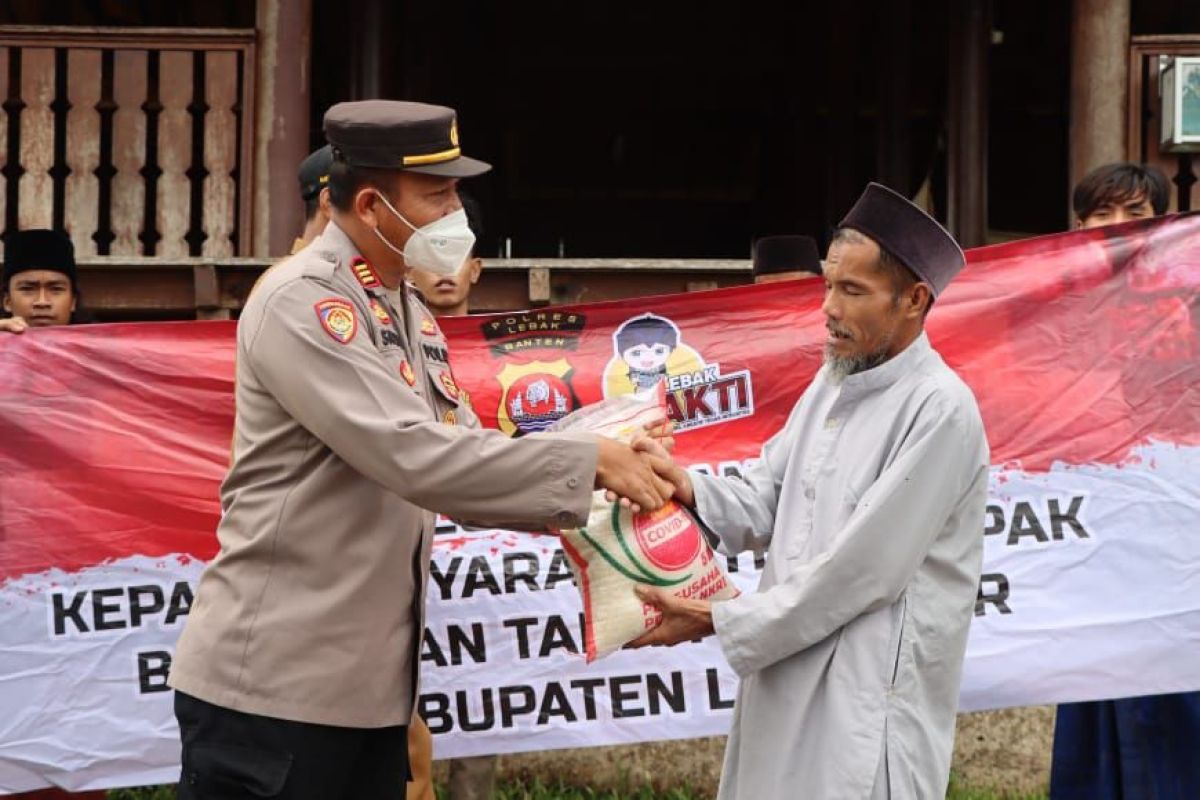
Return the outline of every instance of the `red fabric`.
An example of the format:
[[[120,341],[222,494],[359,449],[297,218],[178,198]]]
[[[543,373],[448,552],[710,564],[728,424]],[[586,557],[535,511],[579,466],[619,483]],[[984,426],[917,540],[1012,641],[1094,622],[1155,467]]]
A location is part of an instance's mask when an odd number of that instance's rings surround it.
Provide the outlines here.
[[[933,344],[974,389],[982,409],[995,463],[1019,462],[1027,470],[1045,470],[1054,462],[1124,464],[1148,440],[1200,445],[1200,346],[1197,329],[1200,276],[1200,215],[1186,215],[969,251],[968,266],[937,302],[927,325]],[[219,485],[228,463],[233,415],[234,323],[197,322],[92,326],[39,330],[0,341],[0,579],[54,567],[69,570],[133,554],[210,558],[215,554]],[[543,412],[561,395],[569,406],[602,398],[604,373],[614,358],[614,332],[622,322],[648,311],[670,320],[680,331],[682,363],[698,358],[725,376],[749,369],[750,384],[728,387],[725,398],[736,405],[741,392],[752,392],[753,415],[681,432],[676,453],[685,464],[704,460],[718,438],[731,458],[755,457],[763,440],[779,428],[820,363],[824,336],[820,281],[801,281],[540,311],[524,322],[560,315],[557,329],[525,331],[517,314],[446,319],[455,377],[487,424],[499,425],[505,387],[529,390],[544,377],[533,402]]]

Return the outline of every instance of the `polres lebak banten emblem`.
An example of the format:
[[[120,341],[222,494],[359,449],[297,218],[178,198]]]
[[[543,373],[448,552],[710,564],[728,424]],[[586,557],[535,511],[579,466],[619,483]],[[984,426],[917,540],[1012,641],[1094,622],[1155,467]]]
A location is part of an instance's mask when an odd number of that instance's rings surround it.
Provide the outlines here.
[[[348,344],[354,337],[357,331],[357,318],[352,303],[342,298],[335,297],[322,300],[314,305],[314,309],[323,328],[330,337],[341,344]]]
[[[502,388],[497,417],[498,427],[507,434],[538,432],[544,430],[559,419],[580,406],[570,383],[574,369],[564,357],[553,361],[535,361],[523,364],[507,363],[496,377]]]

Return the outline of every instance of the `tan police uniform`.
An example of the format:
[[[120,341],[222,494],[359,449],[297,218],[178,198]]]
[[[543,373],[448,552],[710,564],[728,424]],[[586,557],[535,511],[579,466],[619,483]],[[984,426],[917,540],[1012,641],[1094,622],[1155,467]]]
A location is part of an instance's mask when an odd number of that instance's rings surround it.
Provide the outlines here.
[[[271,740],[277,768],[257,786],[289,781],[282,796],[312,796],[295,788],[297,763],[287,779],[289,728],[267,726],[272,720],[353,729],[388,729],[409,724],[414,706],[435,511],[481,524],[534,528],[582,524],[590,506],[598,449],[592,436],[536,435],[517,440],[473,426],[475,417],[441,351],[446,345],[434,320],[410,289],[387,290],[342,229],[332,222],[313,244],[269,271],[248,301],[238,326],[234,460],[221,492],[220,552],[205,572],[175,654],[170,683],[188,703],[186,720],[176,697],[184,748],[184,781],[212,785],[234,763],[263,763],[262,758],[244,758],[227,747],[214,767],[206,731],[221,737],[252,729]],[[326,116],[326,131],[339,157],[356,166],[401,168],[452,176],[477,174],[487,166],[460,155],[453,110],[416,103],[366,101],[335,106]]]
[[[349,727],[406,725],[411,717],[434,519],[432,509],[478,522],[571,525],[586,519],[594,480],[596,445],[588,438],[542,436],[511,440],[498,432],[445,424],[451,417],[473,418],[448,364],[427,358],[424,346],[445,347],[431,315],[410,291],[387,292],[342,230],[332,223],[311,247],[273,269],[250,299],[238,327],[236,458],[222,489],[223,517],[219,528],[220,552],[203,577],[172,666],[171,686],[210,703],[265,716]]]

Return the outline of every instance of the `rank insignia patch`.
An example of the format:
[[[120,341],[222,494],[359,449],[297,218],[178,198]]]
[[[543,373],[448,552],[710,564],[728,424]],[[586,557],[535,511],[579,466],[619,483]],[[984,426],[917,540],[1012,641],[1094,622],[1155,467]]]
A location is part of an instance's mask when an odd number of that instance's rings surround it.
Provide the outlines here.
[[[439,380],[450,398],[456,401],[459,399],[460,391],[452,375],[446,371],[442,371],[439,376]]]
[[[384,325],[392,325],[392,320],[390,315],[381,303],[376,298],[370,298],[370,304],[371,310],[378,321]]]
[[[403,360],[400,364],[399,371],[401,376],[410,387],[415,386],[416,378],[413,368],[407,360]]]
[[[341,344],[348,344],[356,334],[358,325],[357,318],[352,304],[348,301],[341,298],[329,298],[315,303],[314,308],[323,328],[334,340]]]
[[[351,269],[356,278],[363,287],[367,289],[373,289],[380,288],[382,284],[373,268],[366,260],[360,256],[354,258],[351,263]]]
[[[427,317],[423,317],[420,324],[420,330],[423,335],[436,336],[438,332],[437,326],[431,318]]]

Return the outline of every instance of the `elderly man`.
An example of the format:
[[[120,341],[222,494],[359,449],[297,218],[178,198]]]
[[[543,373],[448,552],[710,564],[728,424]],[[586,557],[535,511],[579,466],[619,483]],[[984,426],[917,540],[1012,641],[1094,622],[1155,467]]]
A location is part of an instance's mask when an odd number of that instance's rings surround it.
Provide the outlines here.
[[[677,486],[676,498],[691,506],[720,537],[726,552],[771,549],[758,592],[719,603],[679,600],[657,590],[642,596],[665,612],[662,625],[633,644],[671,644],[714,633],[741,680],[719,794],[723,798],[943,798],[948,778],[962,664],[980,573],[989,452],[973,394],[931,347],[922,326],[930,305],[964,264],[963,254],[949,234],[917,207],[885,187],[872,183],[842,222],[825,262],[826,363],[796,405],[783,429],[765,444],[759,463],[741,479],[687,474],[658,451],[657,469]]]
[[[182,737],[181,799],[274,797],[283,800],[398,800],[408,774],[407,729],[413,715],[435,511],[492,525],[540,527],[578,525],[588,515],[593,487],[603,487],[647,508],[658,508],[672,491],[631,448],[598,437],[561,434],[510,439],[501,433],[452,424],[471,413],[448,365],[426,358],[444,340],[433,318],[404,281],[410,267],[448,274],[457,271],[474,243],[457,196],[457,181],[488,170],[488,165],[461,155],[456,114],[447,107],[390,100],[336,104],[325,115],[325,132],[335,151],[329,183],[332,220],[314,242],[267,273],[249,299],[238,324],[234,458],[221,490],[220,550],[203,575],[169,675]]]

